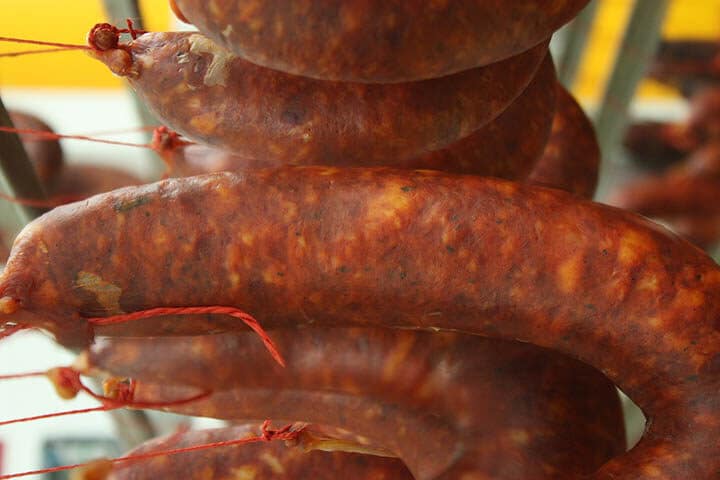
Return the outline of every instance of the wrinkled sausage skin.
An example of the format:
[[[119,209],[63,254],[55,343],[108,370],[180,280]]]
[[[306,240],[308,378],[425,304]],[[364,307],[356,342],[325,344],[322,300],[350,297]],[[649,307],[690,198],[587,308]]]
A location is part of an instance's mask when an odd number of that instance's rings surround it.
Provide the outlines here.
[[[529,345],[458,334],[359,328],[349,329],[278,329],[271,333],[288,360],[286,369],[276,365],[250,333],[230,333],[192,337],[158,338],[103,338],[90,349],[81,363],[90,371],[98,370],[140,381],[138,392],[153,401],[173,398],[173,386],[189,386],[205,391],[217,391],[218,395],[206,402],[183,406],[178,411],[224,418],[285,418],[304,422],[313,420],[298,415],[321,415],[329,424],[348,429],[348,413],[331,416],[337,410],[306,401],[302,406],[277,407],[274,398],[283,391],[334,392],[375,399],[384,410],[395,404],[420,412],[432,412],[432,416],[448,422],[458,440],[436,444],[441,432],[429,432],[409,453],[408,464],[418,475],[417,458],[436,458],[452,464],[460,454],[474,457],[473,472],[493,478],[554,478],[559,473],[590,473],[626,448],[620,404],[614,386],[594,369],[560,354]],[[386,446],[409,450],[404,443],[392,444],[405,430],[414,435],[418,425],[394,424],[387,439],[376,437],[398,419],[363,411],[352,414],[363,421],[364,435]],[[141,383],[146,382],[163,387],[150,391]],[[228,395],[241,400],[223,403]],[[257,403],[258,392],[269,392]]]
[[[531,183],[563,189],[587,198],[592,198],[597,184],[600,159],[600,150],[592,124],[582,108],[568,91],[558,83],[557,88],[557,107],[552,126],[552,133],[543,155],[537,162],[527,179]]]
[[[351,479],[380,480],[414,480],[402,463],[397,459],[341,452],[303,451],[301,447],[291,447],[279,442],[249,444],[173,455],[172,460],[161,457],[142,462],[126,462],[114,466],[107,480],[146,480],[169,479],[202,480],[210,478],[214,480],[235,480],[241,479],[264,480],[293,480],[302,479],[335,480],[341,471],[343,477]],[[141,454],[210,443],[254,437],[260,434],[259,426],[250,424],[218,429],[187,432],[149,441],[132,450],[129,455]]]
[[[394,167],[413,169],[431,169],[457,173],[491,176],[509,179],[524,179],[538,160],[549,138],[556,98],[555,88],[556,77],[552,60],[548,54],[528,87],[509,107],[494,120],[462,139],[440,150],[405,159],[395,159]],[[175,175],[182,176],[222,171],[245,170],[251,168],[275,167],[298,162],[297,158],[252,158],[201,145],[186,145],[165,153]],[[314,164],[328,164],[332,166],[353,166],[353,159],[320,157],[304,159]],[[390,160],[386,159],[381,162],[387,166]],[[360,160],[357,164],[365,164],[368,160]]]
[[[67,345],[86,345],[92,332],[83,317],[162,306],[233,305],[250,312],[268,327],[299,323],[380,325],[457,331],[520,340],[567,352],[599,368],[642,407],[653,422],[637,448],[605,465],[592,479],[713,478],[719,467],[718,444],[718,380],[720,376],[719,288],[720,268],[702,251],[642,217],[580,199],[563,192],[491,179],[424,171],[307,167],[287,167],[238,175],[222,174],[171,180],[140,187],[123,189],[55,209],[29,225],[16,240],[11,258],[0,281],[0,307],[6,321],[42,326]]]
[[[330,164],[378,165],[390,158],[404,159],[441,149],[469,135],[498,116],[524,91],[547,54],[547,43],[500,63],[438,79],[391,85],[370,85],[321,81],[289,75],[253,65],[229,53],[198,33],[148,33],[137,38],[128,46],[94,53],[117,73],[126,76],[140,97],[162,122],[193,140],[229,150],[248,158],[278,159],[286,163],[303,164],[321,161]]]
[[[310,0],[285,1],[281,0],[224,1],[178,0],[177,5],[184,16],[212,39],[253,63],[286,72],[320,79],[378,83],[404,82],[443,76],[499,61],[527,50],[543,41],[581,10],[588,0],[516,0],[509,2],[498,0],[460,0],[433,2],[413,0],[355,0],[339,2]]]

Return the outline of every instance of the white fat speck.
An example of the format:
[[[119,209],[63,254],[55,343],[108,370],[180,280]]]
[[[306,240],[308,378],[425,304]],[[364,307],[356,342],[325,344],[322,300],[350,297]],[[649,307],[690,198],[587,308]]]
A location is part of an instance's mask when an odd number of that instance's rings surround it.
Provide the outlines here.
[[[152,68],[155,62],[151,54],[140,54],[136,56],[136,61],[138,62],[142,65],[143,69],[147,69]]]
[[[222,32],[222,35],[225,37],[229,37],[233,32],[233,27],[232,25],[228,25]]]
[[[180,64],[184,64],[189,62],[190,61],[189,54],[187,53],[182,53],[177,56],[177,63]]]
[[[229,70],[230,64],[236,57],[231,53],[221,48],[204,36],[196,34],[189,37],[190,48],[189,53],[200,54],[207,53],[213,56],[210,64],[203,79],[203,83],[209,87],[218,85],[225,86],[229,75]]]

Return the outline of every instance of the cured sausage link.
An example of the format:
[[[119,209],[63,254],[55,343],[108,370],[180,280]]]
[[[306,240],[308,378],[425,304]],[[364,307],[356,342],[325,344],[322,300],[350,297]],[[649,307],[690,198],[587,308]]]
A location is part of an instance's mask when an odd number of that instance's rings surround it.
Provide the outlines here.
[[[251,158],[277,158],[298,164],[324,158],[326,163],[381,163],[389,158],[403,159],[443,148],[475,131],[498,116],[527,87],[547,53],[547,42],[500,63],[437,79],[390,85],[374,85],[321,81],[290,75],[254,65],[230,53],[199,33],[189,32],[158,32],[141,35],[128,45],[93,53],[116,73],[125,77],[151,111],[165,124],[195,141],[227,149]]]
[[[208,36],[253,63],[294,74],[323,79],[377,83],[401,82],[439,77],[495,62],[527,50],[551,36],[553,32],[578,13],[589,0],[516,0],[510,3],[499,0],[455,0],[448,2],[365,0],[346,0],[340,3],[324,0],[296,0],[291,3],[280,0],[231,0],[207,2],[202,0],[178,0],[178,10]]]
[[[509,179],[524,179],[533,168],[548,141],[556,102],[556,76],[551,57],[547,55],[529,85],[498,117],[467,136],[439,150],[404,159],[394,158],[393,167],[440,170],[455,173],[493,176]],[[301,158],[295,155],[280,157],[257,157],[237,155],[231,152],[202,145],[193,144],[174,147],[163,152],[177,177],[221,171],[276,167],[291,164],[307,163],[317,165],[346,166],[369,166],[368,163],[374,163],[378,166],[389,166],[387,158],[365,158],[361,159],[327,156]],[[553,169],[563,168],[558,165],[553,165]]]
[[[221,174],[170,180],[146,186],[123,189],[53,210],[28,226],[18,238],[0,283],[0,308],[8,322],[40,326],[54,333],[63,344],[86,345],[92,333],[84,317],[163,306],[234,305],[251,313],[267,327],[294,323],[357,324],[449,330],[524,341],[570,353],[600,369],[644,409],[653,422],[639,447],[602,468],[593,479],[713,478],[720,464],[719,450],[716,418],[720,372],[720,268],[700,250],[641,217],[557,191],[496,180],[423,171],[306,167],[290,167],[237,175]],[[684,414],[678,419],[665,415],[671,408]]]
[[[361,328],[276,329],[272,334],[288,361],[286,369],[275,365],[249,333],[230,333],[179,338],[104,338],[95,343],[81,362],[85,370],[98,370],[140,381],[139,394],[147,396],[143,401],[160,402],[192,396],[194,392],[173,392],[173,386],[183,385],[218,393],[207,401],[185,406],[178,411],[227,418],[274,418],[279,415],[292,420],[311,421],[302,415],[321,415],[326,423],[345,422],[348,414],[332,416],[333,407],[318,408],[317,402],[301,401],[297,392],[335,392],[372,398],[384,412],[396,405],[418,412],[432,412],[431,416],[446,421],[462,442],[443,455],[450,444],[435,442],[442,434],[429,432],[420,445],[432,447],[428,450],[415,449],[422,459],[442,459],[441,465],[451,465],[461,453],[473,457],[473,472],[494,478],[541,478],[541,472],[590,473],[625,449],[624,430],[618,397],[612,384],[592,368],[560,354],[529,345],[458,334]],[[365,421],[363,434],[396,451],[406,442],[392,443],[401,431],[417,432],[418,425],[395,425],[386,412],[380,418],[368,411],[353,415]],[[279,395],[290,390],[300,405],[284,404],[287,410],[271,409],[274,392]],[[418,458],[403,458],[415,473],[428,472],[418,469]],[[376,437],[387,430],[387,423],[393,424],[389,440]],[[260,389],[269,392],[258,402],[251,401]],[[150,393],[142,381],[160,386]],[[514,472],[497,477],[505,468]]]
[[[596,190],[600,160],[600,150],[592,124],[581,107],[570,93],[558,83],[557,88],[557,107],[552,126],[552,132],[544,153],[526,179],[529,182],[565,190],[587,198],[592,198]]]

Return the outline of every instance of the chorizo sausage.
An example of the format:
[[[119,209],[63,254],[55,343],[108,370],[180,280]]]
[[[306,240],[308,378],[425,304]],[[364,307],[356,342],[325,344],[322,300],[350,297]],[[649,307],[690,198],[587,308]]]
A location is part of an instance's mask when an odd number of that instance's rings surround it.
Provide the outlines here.
[[[395,166],[399,168],[433,169],[457,173],[463,173],[512,179],[524,179],[539,157],[547,142],[550,132],[551,119],[555,109],[556,93],[553,87],[556,77],[552,59],[548,55],[528,87],[500,116],[477,131],[443,149],[396,162]],[[246,157],[198,144],[191,144],[174,148],[163,154],[175,175],[182,176],[213,172],[280,166],[290,163],[299,163],[298,159],[261,157],[257,158]],[[316,164],[353,165],[353,159],[333,159],[329,157],[304,159]],[[358,163],[368,164],[368,159]]]
[[[30,160],[41,183],[47,188],[51,188],[59,173],[63,164],[63,155],[59,140],[40,140],[35,136],[28,134],[19,134],[21,140]],[[39,118],[33,115],[18,111],[10,111],[9,115],[14,127],[18,129],[31,130],[43,132],[54,133],[51,127]]]
[[[467,136],[498,116],[527,87],[548,51],[545,43],[523,54],[500,63],[438,79],[393,85],[370,85],[329,82],[298,77],[256,66],[229,53],[198,33],[179,33],[150,33],[142,35],[128,45],[95,52],[96,57],[106,62],[115,73],[125,76],[143,101],[159,120],[193,140],[233,151],[245,157],[277,159],[300,164],[313,162],[320,158],[331,165],[346,162],[357,165],[383,164],[389,158],[403,159],[443,148]]]
[[[492,179],[424,171],[313,167],[288,167],[235,175],[227,173],[165,181],[146,186],[119,190],[55,209],[26,227],[18,239],[0,282],[0,309],[6,322],[44,327],[66,345],[86,345],[93,332],[85,317],[163,306],[234,305],[254,314],[266,326],[297,324],[363,324],[447,330],[519,340],[567,352],[600,369],[643,408],[652,422],[639,446],[605,465],[593,478],[664,478],[712,478],[718,470],[717,438],[718,384],[720,377],[720,267],[702,251],[643,218],[558,191]]]
[[[680,164],[674,165],[662,174],[645,177],[626,183],[610,195],[608,203],[657,219],[677,233],[685,237],[702,248],[711,248],[720,238],[720,208],[714,204],[720,193],[720,143],[711,143],[696,151]]]
[[[374,480],[413,480],[412,476],[403,464],[397,459],[341,452],[305,451],[299,446],[295,447],[287,446],[279,442],[259,443],[230,447],[221,447],[208,451],[204,450],[173,455],[172,461],[149,461],[127,462],[114,465],[109,475],[101,477],[110,480],[177,479],[200,480],[211,478],[215,480],[235,480],[239,478],[257,480],[285,480],[308,479],[326,480],[337,479],[340,471],[344,478]],[[198,431],[191,431],[149,441],[129,452],[129,456],[182,448],[197,445],[255,437],[259,431],[258,425],[245,424],[226,428]]]
[[[224,1],[178,0],[179,11],[209,37],[244,58],[259,65],[294,74],[328,80],[380,83],[404,82],[444,76],[499,61],[525,51],[549,38],[553,32],[579,12],[588,0],[515,1],[511,3],[494,0],[480,0],[443,2],[359,0],[337,2],[301,0],[290,3],[282,1]]]
[[[282,329],[272,332],[288,359],[287,369],[272,364],[250,334],[222,334],[180,338],[150,338],[100,339],[81,362],[84,370],[99,370],[122,376],[128,376],[139,382],[138,394],[145,400],[165,402],[167,395],[177,395],[172,386],[188,386],[218,393],[206,401],[180,407],[177,411],[229,419],[276,417],[315,423],[320,414],[330,426],[362,428],[332,408],[319,408],[315,402],[300,402],[302,392],[328,392],[370,398],[380,403],[380,412],[389,408],[427,412],[449,424],[454,435],[464,440],[440,455],[444,445],[431,440],[438,435],[426,431],[429,449],[416,448],[405,460],[414,474],[419,474],[414,454],[425,460],[443,458],[432,470],[448,469],[456,459],[472,452],[474,473],[491,478],[545,478],[537,472],[590,473],[624,449],[624,431],[618,397],[613,385],[598,372],[570,358],[529,345],[457,334],[365,329]],[[384,446],[397,449],[414,440],[394,441],[404,430],[413,434],[421,427],[390,420],[363,410],[352,415],[362,422],[363,434]],[[372,422],[392,423],[389,440],[376,437],[388,429]],[[286,390],[299,404],[277,403]],[[514,436],[523,436],[524,441],[508,442]],[[142,382],[162,386],[159,391]]]
[[[607,201],[611,204],[644,215],[655,217],[668,217],[705,214],[714,215],[720,213],[720,206],[716,204],[720,190],[720,144],[714,142],[697,151],[683,162],[670,168],[662,174],[644,177],[627,183],[615,191]]]
[[[689,213],[703,214],[712,214],[720,212],[720,207],[717,203],[719,189],[718,180],[699,177],[651,177],[640,180],[625,188],[610,200],[611,204],[648,216],[676,215]]]
[[[597,184],[600,159],[600,150],[592,124],[582,108],[568,91],[558,83],[557,88],[557,108],[552,125],[552,134],[543,154],[526,180],[532,183],[563,189],[587,198],[592,198]]]
[[[687,122],[688,128],[704,141],[716,140],[720,140],[720,88],[705,88],[700,90],[691,98],[690,105],[690,114]]]
[[[657,80],[678,88],[686,96],[692,95],[699,89],[709,85],[716,85],[720,79],[720,70],[717,60],[720,49],[717,41],[689,40],[662,40],[659,45],[655,60],[650,67],[649,76]]]
[[[703,141],[683,123],[670,123],[649,121],[634,124],[629,127],[623,140],[623,145],[636,163],[656,168],[673,164],[678,162],[687,154],[701,145]]]
[[[693,96],[690,103],[690,111],[687,120],[677,123],[647,122],[636,124],[629,129],[624,142],[627,148],[636,156],[650,164],[663,164],[674,163],[693,151],[709,143],[720,141],[720,87],[699,89]]]

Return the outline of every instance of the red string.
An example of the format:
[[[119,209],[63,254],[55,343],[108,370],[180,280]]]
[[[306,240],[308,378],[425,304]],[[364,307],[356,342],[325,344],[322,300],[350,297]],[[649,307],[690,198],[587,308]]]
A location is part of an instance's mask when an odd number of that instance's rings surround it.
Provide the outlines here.
[[[242,320],[249,327],[259,335],[267,349],[280,366],[285,366],[285,362],[275,345],[269,336],[254,317],[234,307],[220,306],[205,306],[203,307],[163,307],[155,308],[124,314],[107,317],[101,317],[89,318],[88,322],[93,325],[99,326],[110,325],[161,316],[170,315],[198,315],[203,314],[226,315]]]
[[[20,373],[16,374],[0,375],[0,380],[5,380],[20,379],[38,377],[45,376],[47,372],[44,371],[40,372]]]
[[[100,407],[66,411],[8,420],[0,422],[0,427],[8,425],[58,417],[101,411],[107,411],[122,408],[134,408],[138,409],[151,408],[161,408],[182,405],[198,401],[211,395],[212,391],[205,391],[185,399],[157,402],[138,402],[134,401],[135,392],[137,383],[131,379],[116,381],[112,384],[112,397],[98,394],[83,384],[79,372],[71,367],[58,367],[47,372],[43,372],[5,376],[0,379],[17,378],[45,375],[57,384],[58,389],[67,390],[75,392],[84,392],[102,404]]]
[[[150,147],[155,151],[161,154],[174,150],[177,148],[193,144],[195,143],[181,138],[177,132],[171,130],[165,126],[159,126],[154,129],[152,140]]]
[[[43,46],[58,47],[62,49],[83,49],[88,50],[92,48],[87,45],[70,44],[53,42],[41,41],[36,40],[24,39],[12,37],[0,37],[0,42],[5,42],[27,44],[38,45]]]
[[[112,397],[97,394],[91,389],[82,383],[79,372],[71,367],[61,367],[56,369],[57,373],[55,377],[57,382],[61,383],[61,387],[66,389],[84,392],[101,403],[109,409],[114,409],[126,407],[133,408],[156,408],[173,406],[187,404],[208,397],[212,392],[206,391],[185,399],[159,402],[134,402],[134,396],[137,383],[131,379],[121,382],[115,382]]]
[[[270,430],[268,419],[262,425],[262,435],[241,439],[221,441],[166,450],[150,452],[125,456],[108,460],[112,463],[116,463],[145,460],[162,456],[167,456],[209,449],[243,445],[253,443],[277,441],[288,441],[296,439],[303,429],[296,430],[292,430],[292,425],[288,425],[278,430]],[[97,462],[96,461],[71,465],[62,466],[0,476],[0,480],[8,480],[27,476],[44,474],[70,470],[77,468],[90,466]]]
[[[154,127],[140,127],[130,130],[108,132],[104,134],[121,133],[126,133],[130,131],[153,129],[153,139],[151,144],[129,142],[101,139],[86,135],[78,135],[60,134],[47,131],[0,126],[0,132],[12,133],[37,137],[38,140],[58,140],[63,139],[80,140],[105,144],[152,149],[159,154],[167,167],[166,178],[172,169],[172,160],[170,154],[175,148],[195,144],[191,141],[182,139],[179,134],[164,126]],[[54,197],[47,199],[36,199],[15,197],[0,192],[0,199],[26,206],[38,208],[52,208],[69,203],[85,199],[85,196],[73,195],[66,195]],[[4,337],[0,332],[0,339]]]
[[[103,23],[97,24],[93,27],[88,35],[88,45],[71,44],[10,37],[0,37],[0,41],[5,42],[36,45],[42,46],[55,47],[51,49],[32,50],[4,53],[0,54],[0,57],[14,57],[24,55],[57,52],[71,50],[98,50],[103,51],[119,47],[119,41],[120,35],[126,33],[130,35],[133,40],[146,31],[133,28],[135,23],[130,19],[126,19],[127,28],[121,29],[107,23]]]
[[[128,28],[125,30],[120,32],[128,32],[133,40],[137,39],[138,36],[143,34],[147,32],[143,30],[138,30],[134,29],[134,24],[132,20],[133,19],[128,18],[127,17],[126,22]]]
[[[44,140],[53,140],[66,139],[81,140],[99,143],[124,146],[144,148],[153,148],[153,144],[144,144],[118,141],[94,138],[89,136],[81,135],[72,135],[60,134],[52,132],[30,129],[24,129],[0,126],[0,132],[14,133],[19,134],[36,136]]]
[[[49,49],[40,49],[19,51],[4,53],[0,53],[0,58],[7,57],[14,57],[26,55],[37,54],[51,53],[58,52],[65,52],[70,51],[66,48],[51,48]]]
[[[126,19],[127,29],[120,29],[108,23],[100,23],[93,26],[88,35],[88,43],[93,50],[103,51],[120,48],[119,41],[121,34],[128,33],[132,39],[136,39],[140,35],[147,31],[135,29],[131,19]]]
[[[142,132],[153,131],[158,128],[161,128],[158,126],[139,126],[137,127],[98,131],[89,132],[84,134],[84,135],[93,137],[117,135]]]
[[[106,411],[113,409],[112,407],[104,406],[59,412],[28,417],[4,421],[0,422],[0,427],[20,423],[28,422],[45,419],[66,416],[93,412]]]

